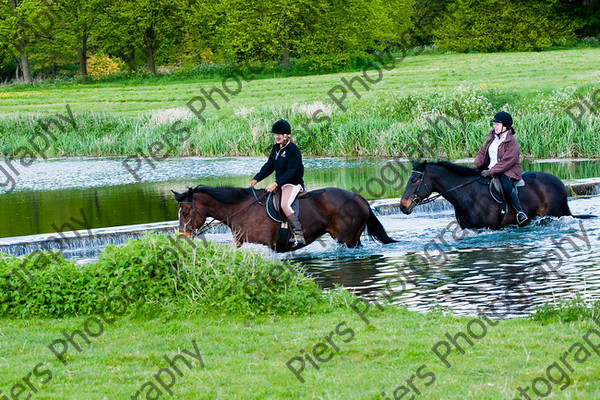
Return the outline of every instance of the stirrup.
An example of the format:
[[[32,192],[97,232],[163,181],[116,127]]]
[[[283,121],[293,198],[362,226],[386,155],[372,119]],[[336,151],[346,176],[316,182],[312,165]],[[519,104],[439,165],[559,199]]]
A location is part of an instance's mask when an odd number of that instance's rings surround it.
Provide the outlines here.
[[[300,239],[294,234],[293,238],[290,238],[289,243],[293,245],[294,246],[306,245],[304,238]]]
[[[526,214],[522,211],[519,211],[516,216],[518,224],[522,224],[524,222],[528,220],[528,218]]]

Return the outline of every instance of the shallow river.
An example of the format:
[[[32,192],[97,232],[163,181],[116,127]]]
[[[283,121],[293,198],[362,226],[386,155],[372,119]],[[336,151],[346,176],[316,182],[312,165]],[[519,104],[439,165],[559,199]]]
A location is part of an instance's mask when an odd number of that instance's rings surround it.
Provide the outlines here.
[[[518,229],[465,231],[457,230],[452,209],[443,201],[406,216],[396,211],[379,217],[386,229],[399,243],[387,245],[376,244],[365,237],[361,249],[348,249],[337,245],[328,237],[298,252],[282,255],[276,254],[261,246],[246,244],[244,248],[257,249],[269,257],[291,259],[301,262],[318,283],[325,287],[342,285],[366,297],[383,298],[421,312],[436,308],[449,309],[456,313],[473,315],[483,308],[494,310],[499,317],[507,317],[527,314],[534,306],[561,298],[600,299],[600,219],[579,220],[569,217],[536,221],[530,226]],[[137,183],[118,159],[71,159],[37,163],[22,171],[11,194],[0,192],[0,237],[6,237],[51,232],[72,218],[87,222],[91,228],[172,220],[177,216],[177,204],[172,198],[171,189],[181,191],[196,184],[241,186],[246,184],[265,160],[258,158],[211,159],[187,158],[168,160],[158,164],[155,170],[147,166],[138,172],[143,183]],[[370,192],[364,189],[360,192],[369,199],[400,197],[408,174],[386,177],[390,184],[383,187],[371,178],[381,178],[381,169],[388,160],[376,159],[306,159],[306,180],[309,190],[332,185],[346,189],[370,187]],[[550,172],[564,179],[600,177],[600,160],[556,163],[524,163],[524,169]],[[570,209],[576,214],[600,214],[600,195],[587,198],[570,198]],[[232,239],[229,233],[211,235],[218,241],[228,242]]]

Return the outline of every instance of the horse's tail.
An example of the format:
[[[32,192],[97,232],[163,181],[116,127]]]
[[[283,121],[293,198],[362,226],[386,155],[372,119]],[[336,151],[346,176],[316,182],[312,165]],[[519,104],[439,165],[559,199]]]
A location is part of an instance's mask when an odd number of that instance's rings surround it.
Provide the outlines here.
[[[596,218],[599,216],[588,214],[582,214],[578,215],[572,214],[568,205],[567,199],[565,198],[562,208],[562,212],[561,216],[572,216],[573,218],[582,219],[589,219]]]
[[[397,241],[388,236],[383,226],[374,213],[369,205],[369,215],[367,223],[367,230],[368,234],[372,239],[376,239],[385,244],[395,243],[399,241]]]

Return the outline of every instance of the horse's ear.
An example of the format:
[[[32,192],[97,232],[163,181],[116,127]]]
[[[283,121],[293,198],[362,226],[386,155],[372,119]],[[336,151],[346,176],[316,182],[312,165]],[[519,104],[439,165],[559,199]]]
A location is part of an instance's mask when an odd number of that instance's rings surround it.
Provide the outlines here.
[[[413,162],[413,170],[419,171],[423,171],[424,170],[426,166],[427,160],[422,161],[424,162],[414,161]]]
[[[179,193],[172,190],[171,190],[174,195],[175,200],[179,202],[180,202],[184,199],[187,194],[188,193]]]
[[[192,201],[194,196],[194,192],[193,188],[189,187],[188,190],[187,194],[188,200],[188,201]]]

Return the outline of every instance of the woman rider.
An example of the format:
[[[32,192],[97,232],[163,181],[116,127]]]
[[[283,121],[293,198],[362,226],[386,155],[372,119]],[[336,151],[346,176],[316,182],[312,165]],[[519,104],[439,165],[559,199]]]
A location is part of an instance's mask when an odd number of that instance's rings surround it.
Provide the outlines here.
[[[516,183],[521,180],[522,168],[519,160],[520,156],[520,148],[514,136],[516,130],[512,127],[513,121],[511,116],[508,112],[501,111],[496,114],[492,120],[494,124],[493,128],[489,131],[489,137],[479,151],[472,167],[481,171],[482,176],[486,177],[493,176],[497,176],[500,180],[504,194],[504,199],[509,199],[517,213],[517,221],[520,225],[528,219],[527,215],[523,212],[521,204],[518,197]]]
[[[277,187],[281,187],[281,207],[291,225],[294,236],[294,240],[289,240],[297,245],[305,245],[305,240],[301,225],[297,216],[292,209],[291,205],[298,194],[304,190],[303,174],[304,170],[301,152],[291,137],[291,125],[285,120],[281,119],[273,124],[271,131],[274,135],[275,144],[273,146],[271,152],[267,161],[258,173],[253,178],[249,186],[253,186],[268,176],[275,170],[275,182],[268,185],[265,189],[268,192],[273,192]]]

